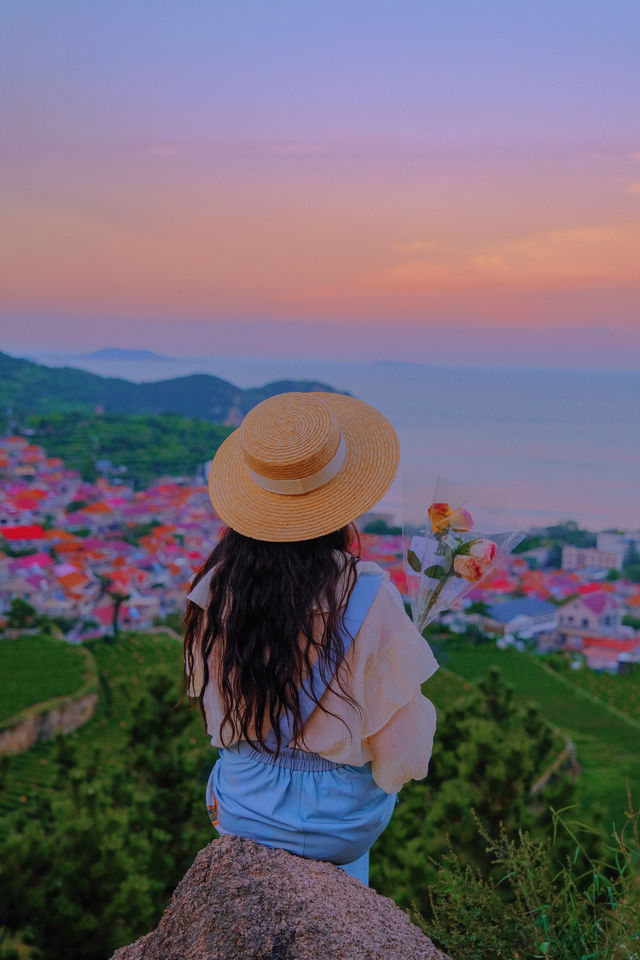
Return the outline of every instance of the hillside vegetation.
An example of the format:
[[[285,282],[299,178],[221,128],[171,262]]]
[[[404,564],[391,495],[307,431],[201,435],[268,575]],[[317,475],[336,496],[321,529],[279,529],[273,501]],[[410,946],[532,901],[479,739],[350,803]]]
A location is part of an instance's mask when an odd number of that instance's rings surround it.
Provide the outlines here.
[[[180,643],[168,637],[139,635],[117,645],[98,642],[91,647],[100,671],[101,700],[91,722],[55,743],[43,743],[1,765],[2,807],[0,814],[0,924],[21,942],[35,946],[42,960],[104,960],[116,946],[134,938],[152,926],[197,850],[213,837],[202,800],[207,773],[215,755],[202,731],[199,715],[180,701]]]
[[[85,662],[80,649],[54,637],[37,635],[22,637],[16,640],[4,639],[0,642],[0,675],[3,679],[3,694],[0,700],[0,723],[36,703],[72,693],[81,686],[85,668]]]
[[[524,705],[534,701],[538,706],[542,717],[572,739],[577,746],[577,757],[581,770],[578,782],[578,798],[584,810],[595,807],[602,812],[608,830],[614,822],[618,829],[624,820],[624,812],[628,807],[628,789],[636,806],[640,800],[640,728],[637,712],[634,719],[610,708],[606,701],[596,702],[575,684],[573,675],[563,676],[546,668],[543,659],[513,650],[500,651],[494,644],[475,646],[466,644],[448,648],[447,664],[456,673],[470,680],[478,680],[492,668],[499,668],[505,680],[514,688],[518,701]],[[627,704],[636,702],[640,692],[640,673],[636,671],[625,684],[625,678],[611,678],[611,683],[622,680]],[[611,685],[605,678],[583,682],[606,689]]]
[[[562,658],[548,658],[554,670],[574,685],[602,704],[608,705],[626,716],[640,727],[640,664],[630,665],[627,672],[619,674],[596,672],[586,668],[575,670],[571,669]]]
[[[108,414],[152,414],[173,413],[181,416],[237,425],[243,415],[257,403],[270,396],[289,391],[316,391],[335,392],[331,386],[315,381],[284,380],[249,389],[242,389],[223,379],[207,374],[199,374],[147,383],[135,383],[119,378],[107,378],[69,367],[53,368],[24,359],[14,358],[0,351],[0,408],[3,412],[10,408],[15,418],[21,419],[30,414],[50,415],[54,413],[95,413],[98,409]]]
[[[63,458],[68,466],[79,470],[86,481],[94,481],[98,475],[100,462],[109,462],[112,466],[102,467],[111,476],[118,476],[136,488],[151,486],[163,475],[193,477],[213,455],[225,438],[232,432],[233,428],[210,422],[171,414],[159,415],[138,414],[124,415],[101,415],[78,413],[30,416],[25,422],[32,433],[29,439],[45,448],[49,455]]]
[[[56,743],[43,743],[1,765],[2,799],[0,806],[0,923],[21,941],[37,947],[43,960],[101,960],[118,945],[132,940],[154,926],[171,892],[196,853],[213,836],[203,803],[205,782],[215,757],[199,716],[180,699],[181,644],[164,634],[135,634],[107,644],[99,640],[88,643],[99,668],[101,701],[91,722]],[[493,839],[503,827],[548,834],[552,824],[548,805],[562,806],[572,801],[574,786],[561,768],[541,794],[532,795],[534,781],[553,764],[564,744],[534,707],[522,707],[496,671],[479,685],[443,669],[424,688],[439,709],[439,731],[428,780],[406,785],[391,823],[372,852],[372,884],[405,907],[415,904],[427,919],[430,915],[428,886],[436,881],[449,844],[465,862],[488,876],[492,869],[486,841],[478,834],[473,811]],[[556,855],[563,856],[569,849],[561,844]]]

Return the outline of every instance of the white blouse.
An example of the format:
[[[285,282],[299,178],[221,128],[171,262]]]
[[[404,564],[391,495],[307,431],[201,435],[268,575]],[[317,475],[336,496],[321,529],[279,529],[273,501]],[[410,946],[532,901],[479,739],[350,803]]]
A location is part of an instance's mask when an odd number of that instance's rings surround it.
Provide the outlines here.
[[[383,573],[383,579],[370,609],[344,659],[339,673],[344,687],[361,709],[361,713],[345,701],[335,680],[328,687],[319,702],[330,712],[315,709],[304,728],[304,744],[297,745],[335,762],[360,766],[371,760],[373,778],[380,787],[389,793],[397,792],[408,779],[423,779],[427,774],[436,724],[436,712],[432,702],[421,694],[421,685],[437,671],[438,665],[428,645],[407,615],[399,591],[376,563],[360,560],[357,573],[372,572]],[[210,681],[205,692],[203,702],[208,731],[214,745],[221,746],[220,729],[224,713],[215,677],[215,668],[210,664]],[[205,610],[208,604],[211,570],[187,597]],[[197,697],[202,680],[202,666],[194,656],[194,671],[190,685],[191,693]]]

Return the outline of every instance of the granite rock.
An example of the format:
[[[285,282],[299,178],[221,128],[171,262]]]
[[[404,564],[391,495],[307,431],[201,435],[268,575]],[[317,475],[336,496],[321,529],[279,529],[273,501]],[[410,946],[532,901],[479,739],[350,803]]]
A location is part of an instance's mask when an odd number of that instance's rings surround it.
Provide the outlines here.
[[[305,859],[234,836],[218,838],[201,850],[176,890],[157,928],[131,945],[118,949],[110,960],[448,960],[390,899],[386,899],[331,864]]]

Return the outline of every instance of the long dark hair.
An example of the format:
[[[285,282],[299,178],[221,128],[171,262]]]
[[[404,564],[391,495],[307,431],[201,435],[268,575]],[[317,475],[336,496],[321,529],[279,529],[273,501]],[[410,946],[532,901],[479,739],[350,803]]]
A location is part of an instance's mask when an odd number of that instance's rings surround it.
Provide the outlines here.
[[[264,740],[272,727],[277,739],[276,755],[282,746],[278,720],[285,709],[293,716],[293,742],[304,743],[298,686],[311,668],[321,650],[327,650],[329,663],[340,664],[345,650],[339,631],[345,606],[357,579],[356,565],[359,554],[359,537],[351,524],[326,536],[298,542],[273,543],[251,539],[227,528],[194,581],[194,586],[213,566],[207,610],[188,600],[185,621],[185,672],[187,687],[196,662],[204,668],[201,688],[195,691],[205,721],[204,692],[210,681],[210,659],[215,655],[217,679],[225,710],[220,732],[220,742],[230,744],[242,738],[271,753]],[[336,675],[338,695],[359,709],[345,688],[341,668]]]

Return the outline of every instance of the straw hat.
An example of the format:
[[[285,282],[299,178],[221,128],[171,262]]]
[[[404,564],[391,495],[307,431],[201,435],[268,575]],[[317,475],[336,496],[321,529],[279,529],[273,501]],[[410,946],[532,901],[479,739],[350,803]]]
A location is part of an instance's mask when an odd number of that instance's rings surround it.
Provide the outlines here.
[[[379,411],[358,399],[340,394],[311,392],[282,394],[266,399],[249,412],[239,428],[226,439],[215,454],[209,476],[209,494],[215,510],[226,525],[250,538],[273,542],[296,541],[318,537],[341,528],[374,506],[392,484],[399,463],[399,442],[393,426]]]

